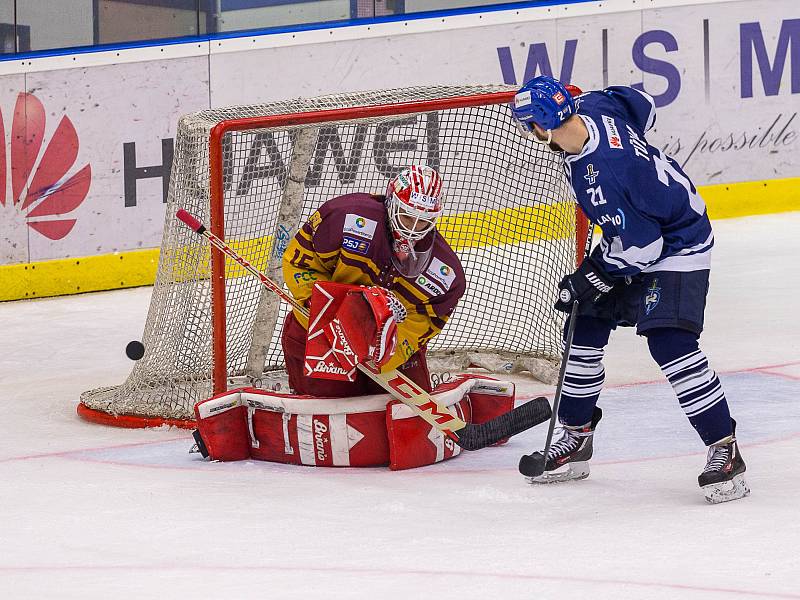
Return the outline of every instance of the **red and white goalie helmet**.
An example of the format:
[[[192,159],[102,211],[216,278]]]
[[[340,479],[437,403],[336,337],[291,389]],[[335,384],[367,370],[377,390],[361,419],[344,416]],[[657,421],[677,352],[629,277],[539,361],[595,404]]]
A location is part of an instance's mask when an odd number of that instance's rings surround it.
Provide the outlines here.
[[[437,219],[442,213],[442,179],[436,170],[428,166],[413,165],[400,171],[388,184],[386,195],[386,203],[390,226],[394,239],[408,243],[412,248],[415,242],[425,237],[434,227]]]

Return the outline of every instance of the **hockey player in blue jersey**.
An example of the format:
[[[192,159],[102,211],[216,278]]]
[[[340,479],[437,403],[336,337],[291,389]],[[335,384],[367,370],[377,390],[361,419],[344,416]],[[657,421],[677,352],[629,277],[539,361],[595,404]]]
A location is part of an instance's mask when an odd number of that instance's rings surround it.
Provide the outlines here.
[[[547,145],[551,150],[564,153],[565,167],[579,204],[591,221],[602,229],[601,241],[575,272],[561,280],[556,308],[568,313],[576,300],[579,304],[572,350],[569,354],[558,417],[562,427],[546,455],[545,472],[532,482],[550,482],[586,478],[589,473],[588,460],[592,455],[592,436],[602,413],[596,405],[604,380],[603,356],[611,331],[618,326],[636,326],[638,334],[646,337],[651,355],[671,384],[687,417],[709,450],[707,464],[698,479],[708,501],[713,503],[740,498],[750,493],[743,476],[746,466],[740,455],[735,436],[735,428],[721,384],[697,343],[703,326],[713,235],[703,200],[678,163],[647,142],[645,135],[656,122],[653,98],[633,88],[619,86],[582,94],[573,99],[564,85],[551,77],[539,76],[526,83],[515,96],[512,111],[526,137]]]

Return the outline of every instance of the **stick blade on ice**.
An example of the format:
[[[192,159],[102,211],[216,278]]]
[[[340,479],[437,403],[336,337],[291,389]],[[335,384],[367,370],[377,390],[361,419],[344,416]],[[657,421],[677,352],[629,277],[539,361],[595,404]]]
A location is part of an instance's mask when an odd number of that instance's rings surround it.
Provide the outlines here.
[[[519,465],[519,472],[526,477],[537,477],[543,475],[545,468],[545,456],[540,452],[535,452],[529,455],[524,455],[520,458]]]

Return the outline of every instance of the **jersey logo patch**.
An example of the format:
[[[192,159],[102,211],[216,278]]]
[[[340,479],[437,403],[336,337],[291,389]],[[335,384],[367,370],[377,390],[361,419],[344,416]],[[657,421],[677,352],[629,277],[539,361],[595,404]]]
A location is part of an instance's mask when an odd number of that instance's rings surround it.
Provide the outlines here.
[[[342,243],[343,248],[358,254],[367,255],[370,247],[370,242],[352,237],[344,235]]]
[[[444,287],[444,290],[449,290],[456,277],[456,273],[452,268],[436,258],[433,259],[424,273],[436,282]]]
[[[415,281],[415,283],[433,296],[438,296],[443,294],[443,290],[438,287],[435,282],[428,278],[423,275],[419,275]]]
[[[659,280],[655,277],[650,287],[645,290],[644,302],[646,315],[649,315],[658,304],[660,300],[660,294],[661,288],[657,286]]]
[[[357,236],[363,238],[372,239],[375,233],[377,222],[355,214],[349,213],[346,216],[343,227],[343,233]]]
[[[616,124],[613,118],[603,114],[602,119],[607,136],[609,147],[613,149],[623,149],[622,141]]]
[[[600,173],[599,171],[595,171],[593,164],[590,163],[587,168],[587,174],[583,177],[587,181],[589,185],[594,185]]]

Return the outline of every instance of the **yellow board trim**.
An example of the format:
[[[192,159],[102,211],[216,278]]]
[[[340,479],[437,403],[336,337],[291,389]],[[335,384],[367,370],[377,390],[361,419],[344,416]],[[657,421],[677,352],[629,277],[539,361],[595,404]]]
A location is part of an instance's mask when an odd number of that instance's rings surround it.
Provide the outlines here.
[[[119,253],[0,266],[0,301],[4,301],[64,295],[152,285],[155,279],[159,255],[158,248]]]
[[[564,239],[574,235],[575,207],[571,201],[548,205],[528,206],[481,212],[469,212],[440,217],[437,227],[454,250],[460,250],[495,245],[511,244],[551,239]],[[480,235],[475,236],[476,230]]]
[[[767,214],[796,211],[800,210],[800,178],[789,178],[750,182],[745,182],[730,184],[719,184],[699,187],[698,191],[703,198],[707,206],[709,217],[713,220]]]
[[[152,285],[155,279],[159,254],[158,248],[110,254],[9,265],[0,265],[0,301],[6,301]],[[526,207],[481,213],[471,212],[442,218],[440,228],[456,250],[487,245],[512,243],[565,237],[568,215],[562,211],[572,208],[570,204],[557,204],[552,206]],[[698,189],[707,206],[711,220],[800,210],[800,177],[760,181],[702,186]],[[465,234],[479,224],[487,232],[483,237],[475,239]],[[237,250],[247,251],[248,247],[263,244],[263,239],[236,243]],[[244,275],[243,270],[237,265],[226,266],[229,275]],[[544,227],[544,233],[533,235],[532,221]]]

